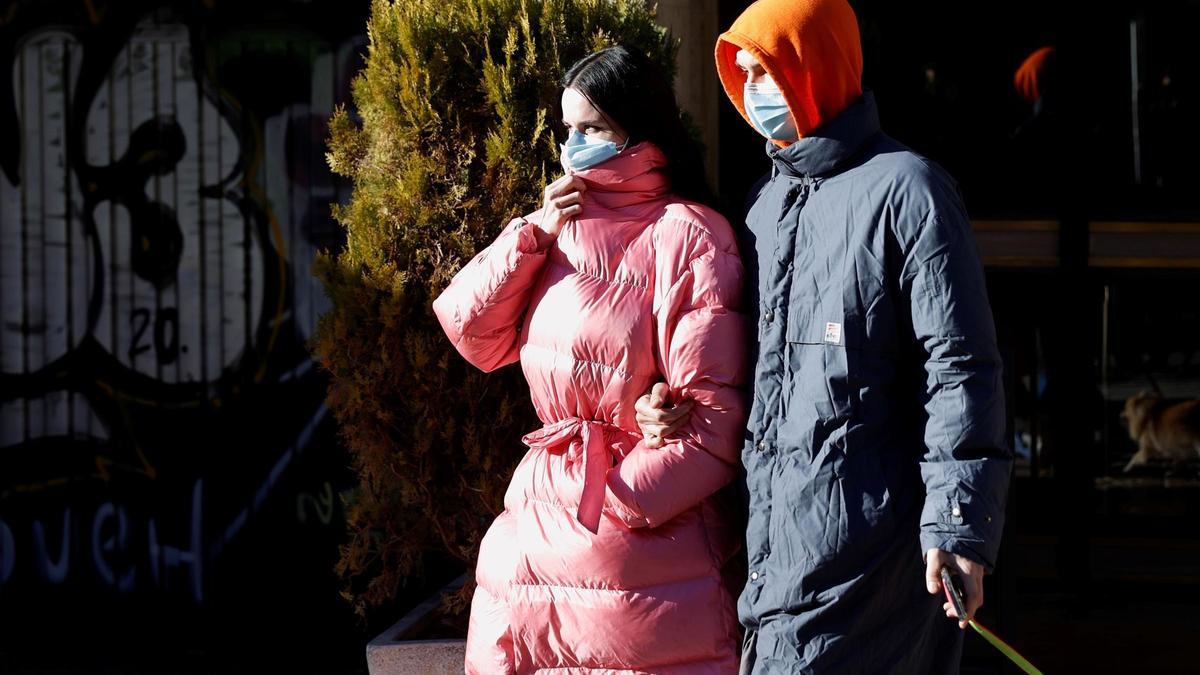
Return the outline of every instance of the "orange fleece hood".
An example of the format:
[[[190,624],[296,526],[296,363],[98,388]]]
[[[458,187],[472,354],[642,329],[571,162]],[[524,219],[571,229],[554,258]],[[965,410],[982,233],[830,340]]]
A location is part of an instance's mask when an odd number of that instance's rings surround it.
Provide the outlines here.
[[[717,41],[715,58],[719,76],[728,97],[746,120],[750,122],[742,99],[746,76],[736,63],[736,53],[742,48],[753,55],[780,88],[789,107],[801,138],[835,118],[862,95],[862,53],[857,18],[847,0],[758,0],[749,7]]]
[[[1033,52],[1021,65],[1014,75],[1014,86],[1021,97],[1028,103],[1033,103],[1042,97],[1042,79],[1048,64],[1055,54],[1055,48],[1051,46],[1045,46]]]

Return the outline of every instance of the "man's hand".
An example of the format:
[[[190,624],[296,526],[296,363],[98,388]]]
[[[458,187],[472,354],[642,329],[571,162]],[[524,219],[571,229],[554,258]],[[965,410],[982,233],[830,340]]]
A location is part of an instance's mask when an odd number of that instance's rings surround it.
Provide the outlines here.
[[[657,448],[662,446],[665,438],[675,433],[689,418],[694,402],[690,400],[684,400],[675,405],[671,406],[671,390],[665,382],[658,382],[635,403],[637,422],[643,434],[646,447]]]
[[[943,566],[949,567],[951,574],[959,576],[962,581],[964,594],[963,600],[969,617],[958,617],[951,602],[947,601],[942,605],[948,617],[958,619],[960,628],[967,628],[967,619],[974,617],[977,611],[983,605],[983,578],[985,571],[983,566],[967,558],[938,549],[931,549],[926,553],[927,566],[926,575],[927,591],[933,595],[944,594],[940,576],[940,571]]]

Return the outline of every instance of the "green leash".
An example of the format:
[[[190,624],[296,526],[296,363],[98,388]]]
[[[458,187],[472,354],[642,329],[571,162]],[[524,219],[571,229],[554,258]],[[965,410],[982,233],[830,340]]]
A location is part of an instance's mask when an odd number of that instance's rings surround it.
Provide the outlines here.
[[[1013,648],[992,632],[974,619],[970,617],[966,622],[991,645],[1003,654],[1024,672],[1030,675],[1043,675],[1043,673]],[[954,607],[956,612],[959,617],[967,616],[962,598],[951,574],[947,567],[942,567],[941,572],[942,584],[948,599]]]
[[[1003,654],[1024,672],[1030,675],[1042,675],[1044,674],[1013,648],[996,635],[973,619],[969,619],[968,624],[990,644]]]

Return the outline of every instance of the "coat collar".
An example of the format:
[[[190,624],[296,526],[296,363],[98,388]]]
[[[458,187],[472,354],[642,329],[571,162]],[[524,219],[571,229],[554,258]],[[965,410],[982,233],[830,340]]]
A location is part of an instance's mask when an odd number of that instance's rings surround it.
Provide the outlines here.
[[[833,173],[856,155],[866,142],[880,131],[878,113],[873,93],[868,91],[849,107],[828,123],[786,147],[780,148],[768,141],[766,151],[773,161],[776,172],[795,177],[816,177]]]
[[[618,209],[661,200],[670,192],[670,181],[664,170],[668,161],[658,147],[648,142],[642,142],[627,149],[611,159],[591,168],[573,173],[583,179],[588,188],[587,196],[608,209]]]

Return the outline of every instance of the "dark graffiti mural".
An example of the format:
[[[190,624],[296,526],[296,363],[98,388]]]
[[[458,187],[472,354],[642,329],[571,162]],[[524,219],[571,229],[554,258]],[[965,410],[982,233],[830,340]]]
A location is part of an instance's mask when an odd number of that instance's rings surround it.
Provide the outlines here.
[[[310,2],[229,4],[197,3],[0,3],[0,164],[0,602],[19,604],[50,590],[169,598],[202,608],[222,584],[244,588],[239,559],[260,554],[268,540],[285,549],[305,537],[321,537],[333,552],[340,529],[337,493],[347,479],[323,399],[325,385],[304,346],[327,302],[310,269],[316,250],[338,245],[328,206],[347,197],[348,186],[335,181],[323,162],[325,126],[335,106],[349,99],[349,82],[361,62],[365,9]],[[327,570],[333,557],[312,562]]]

